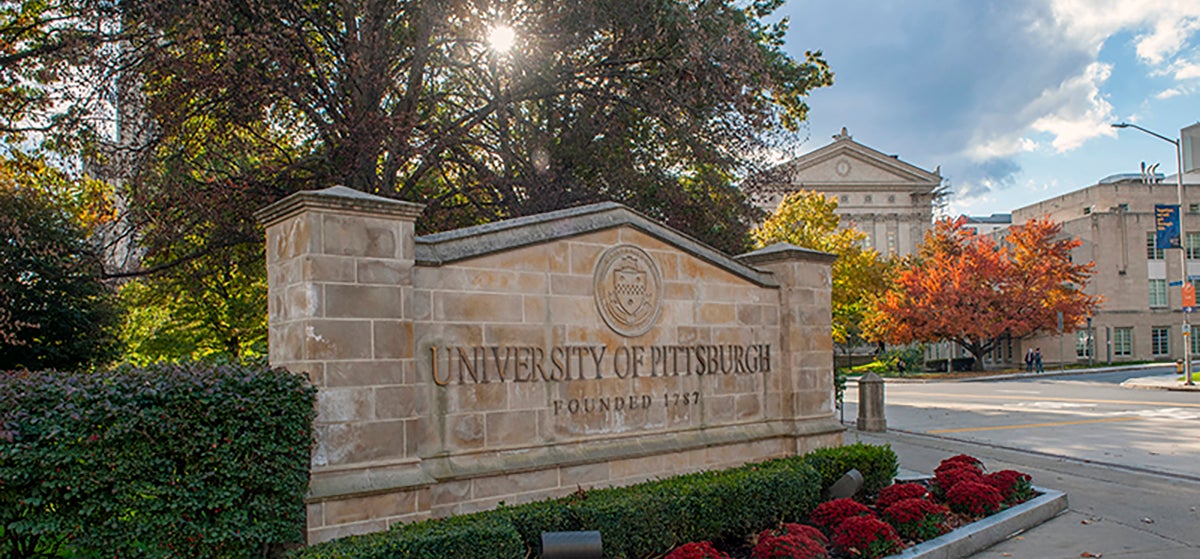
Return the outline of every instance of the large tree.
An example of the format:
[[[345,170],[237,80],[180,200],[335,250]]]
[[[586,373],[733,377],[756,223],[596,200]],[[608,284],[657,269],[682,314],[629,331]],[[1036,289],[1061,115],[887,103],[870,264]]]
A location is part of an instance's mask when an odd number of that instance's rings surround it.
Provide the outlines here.
[[[927,235],[915,258],[901,267],[890,290],[878,300],[867,322],[870,335],[879,340],[895,343],[952,341],[975,357],[975,369],[982,370],[982,358],[1002,336],[1021,338],[1056,329],[1058,312],[1063,314],[1066,331],[1076,330],[1100,303],[1100,298],[1083,292],[1093,272],[1094,263],[1074,263],[1070,251],[1081,244],[1078,239],[1061,238],[1061,225],[1048,219],[1035,219],[1011,228],[1003,244],[997,244],[991,237],[978,235],[959,220],[940,220]]]
[[[838,256],[832,267],[832,334],[835,344],[848,354],[865,341],[862,328],[865,313],[874,297],[886,289],[890,263],[880,257],[876,250],[864,247],[866,234],[850,226],[840,228],[840,217],[836,215],[837,201],[819,192],[800,190],[785,197],[774,212],[752,234],[759,248],[781,241],[802,247],[832,253]]]
[[[362,0],[317,4],[287,0],[136,0],[124,3],[124,62],[141,79],[156,130],[160,170],[137,177],[134,208],[151,208],[136,219],[140,224],[198,190],[223,200],[223,190],[236,189],[266,201],[295,190],[341,184],[365,191],[429,204],[419,228],[430,231],[602,200],[618,200],[729,252],[743,249],[757,215],[735,184],[774,149],[787,144],[807,114],[806,93],[831,82],[831,73],[817,52],[797,62],[782,51],[784,23],[764,22],[782,1],[607,0],[602,2],[455,0]],[[194,154],[215,136],[240,135],[254,157],[196,161]],[[515,30],[515,45],[503,52],[487,42],[493,28],[503,24]],[[170,225],[170,238],[195,222],[186,218]],[[245,221],[249,204],[238,203],[227,210]],[[241,238],[244,232],[230,227],[211,236]]]

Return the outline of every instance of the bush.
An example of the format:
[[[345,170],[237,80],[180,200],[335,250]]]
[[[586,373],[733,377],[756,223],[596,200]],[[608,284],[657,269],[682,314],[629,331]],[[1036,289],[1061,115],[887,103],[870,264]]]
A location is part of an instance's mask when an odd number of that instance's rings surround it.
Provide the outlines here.
[[[1026,501],[1032,497],[1034,493],[1029,475],[1013,470],[1002,470],[984,476],[987,483],[998,489],[1004,499],[1005,504],[1010,505]]]
[[[848,518],[836,528],[833,539],[835,546],[844,554],[852,558],[873,559],[878,559],[897,552],[904,547],[893,527],[873,516],[858,516]]]
[[[483,532],[475,533],[475,549],[490,550],[488,557],[518,558],[537,556],[542,532],[559,531],[599,530],[603,537],[606,557],[647,557],[665,555],[679,542],[735,540],[773,525],[786,532],[812,530],[792,523],[807,517],[818,503],[822,478],[810,464],[811,456],[772,459],[717,472],[701,472],[624,487],[584,491],[567,497],[513,506],[456,518],[453,525],[460,532],[475,522],[485,521],[512,528],[497,531],[494,537]],[[424,523],[396,527],[388,533],[345,538],[300,550],[292,556],[296,559],[430,559],[448,557],[475,557],[479,555],[456,555],[430,546],[401,555],[394,551],[417,549],[391,540],[421,536]],[[822,464],[840,464],[866,471],[895,468],[895,456],[888,447],[847,446],[815,452]],[[503,537],[505,553],[485,538]],[[521,551],[511,551],[511,541],[520,542]]]
[[[0,525],[5,533],[0,552],[62,538],[77,551],[108,556],[153,557],[251,557],[273,544],[302,541],[309,467],[315,392],[302,378],[282,370],[189,364],[86,374],[54,372],[0,372]]]
[[[922,541],[934,538],[946,532],[948,528],[945,524],[949,511],[946,507],[921,498],[910,498],[895,502],[881,513],[882,518],[894,527],[900,535],[911,540]]]
[[[706,541],[685,544],[666,555],[665,559],[728,559],[729,556],[715,549],[710,542]]]
[[[997,512],[1000,508],[1003,498],[999,490],[992,486],[982,482],[972,481],[962,481],[946,491],[946,501],[951,510],[974,517],[986,516]]]
[[[832,531],[846,519],[858,516],[873,516],[871,510],[864,505],[848,498],[844,498],[824,502],[817,506],[810,516],[810,522],[825,531]]]
[[[863,491],[867,494],[874,494],[891,484],[898,471],[898,465],[895,453],[886,445],[877,446],[859,443],[840,447],[818,449],[804,456],[804,460],[822,476],[821,490],[826,490],[851,469],[856,469],[863,475],[864,481]]]
[[[800,535],[811,539],[822,545],[829,545],[828,539],[822,531],[812,526],[803,524],[793,523],[781,523],[779,527],[769,530],[765,530],[758,534],[757,539],[760,541],[766,538],[784,535]]]
[[[875,502],[876,508],[881,511],[886,509],[896,502],[907,499],[916,498],[924,498],[928,496],[928,490],[922,485],[915,483],[902,483],[889,486],[880,491]]]

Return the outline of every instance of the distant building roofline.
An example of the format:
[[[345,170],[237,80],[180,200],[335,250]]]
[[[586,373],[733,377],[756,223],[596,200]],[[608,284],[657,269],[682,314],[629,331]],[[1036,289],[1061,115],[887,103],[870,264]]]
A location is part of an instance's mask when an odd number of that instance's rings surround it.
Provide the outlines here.
[[[1011,213],[994,213],[989,216],[965,216],[967,224],[1012,224],[1012,217]]]

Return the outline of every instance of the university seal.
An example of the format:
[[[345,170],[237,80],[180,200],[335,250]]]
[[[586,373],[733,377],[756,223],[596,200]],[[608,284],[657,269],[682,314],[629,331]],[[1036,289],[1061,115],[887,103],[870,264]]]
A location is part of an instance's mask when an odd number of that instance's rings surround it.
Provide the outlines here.
[[[594,290],[597,309],[606,324],[615,332],[626,337],[640,336],[650,330],[657,321],[662,309],[663,285],[660,271],[655,262],[645,251],[633,245],[619,245],[606,250],[601,256],[594,271]]]

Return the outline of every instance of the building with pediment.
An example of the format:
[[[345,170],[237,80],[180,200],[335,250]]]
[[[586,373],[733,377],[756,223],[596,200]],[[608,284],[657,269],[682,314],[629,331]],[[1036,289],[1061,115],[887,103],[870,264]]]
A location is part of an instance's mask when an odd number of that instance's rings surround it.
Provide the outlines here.
[[[906,255],[914,252],[932,223],[934,207],[941,196],[943,181],[938,168],[931,172],[855,141],[843,126],[840,133],[833,136],[833,142],[778,166],[754,187],[754,200],[758,206],[769,212],[774,211],[785,195],[801,190],[818,191],[836,199],[843,227],[852,226],[867,234],[867,244],[884,255]]]

